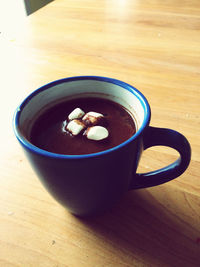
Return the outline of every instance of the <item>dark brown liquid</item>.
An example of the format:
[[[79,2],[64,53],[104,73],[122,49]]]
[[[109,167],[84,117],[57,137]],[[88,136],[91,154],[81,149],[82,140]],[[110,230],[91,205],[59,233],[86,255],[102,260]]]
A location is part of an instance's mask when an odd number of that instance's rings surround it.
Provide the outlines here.
[[[89,154],[103,151],[118,145],[131,137],[136,131],[135,123],[131,115],[120,105],[110,100],[88,97],[90,98],[81,98],[67,101],[51,108],[42,114],[36,121],[31,132],[31,142],[36,146],[42,149],[55,153],[72,155]],[[63,123],[71,112],[77,107],[81,108],[85,113],[92,111],[100,113],[105,116],[107,123],[106,127],[109,132],[109,138],[99,141],[90,140],[81,134],[77,136],[73,136],[69,133],[63,130]]]

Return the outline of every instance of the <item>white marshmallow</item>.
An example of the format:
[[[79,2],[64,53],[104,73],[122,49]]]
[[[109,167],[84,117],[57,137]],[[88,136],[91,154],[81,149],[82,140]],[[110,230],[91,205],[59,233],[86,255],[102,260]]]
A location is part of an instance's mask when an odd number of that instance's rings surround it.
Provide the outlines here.
[[[71,135],[78,135],[85,127],[84,123],[78,120],[74,119],[75,120],[70,121],[67,125],[66,129],[71,133],[73,134]]]
[[[101,119],[105,117],[100,113],[94,112],[89,112],[87,113],[86,113],[82,119],[85,124],[91,126],[91,125],[95,125],[99,123],[100,120],[103,120]]]
[[[86,132],[86,135],[88,139],[93,140],[97,140],[95,141],[102,140],[108,137],[109,133],[107,129],[105,127],[99,126],[91,126],[93,127],[89,127]]]
[[[71,120],[78,119],[82,118],[85,114],[85,112],[79,108],[74,109],[68,116],[68,119]]]
[[[98,118],[99,117],[103,116],[103,114],[95,112],[90,112],[86,113],[86,115],[84,117],[90,116]],[[83,119],[84,119],[84,118],[83,117]]]
[[[99,117],[103,117],[104,116],[100,113],[92,111],[91,111],[87,113],[86,113],[84,117],[83,116],[83,120],[85,120],[90,116],[97,118]]]

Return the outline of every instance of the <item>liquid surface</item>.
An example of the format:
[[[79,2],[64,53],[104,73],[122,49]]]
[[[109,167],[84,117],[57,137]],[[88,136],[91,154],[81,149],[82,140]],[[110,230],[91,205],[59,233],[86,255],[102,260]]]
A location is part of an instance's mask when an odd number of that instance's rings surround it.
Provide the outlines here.
[[[45,112],[36,121],[31,132],[31,142],[36,146],[47,151],[62,154],[75,155],[96,153],[113,147],[118,145],[131,137],[136,131],[135,123],[131,115],[120,105],[112,101],[104,99],[90,97],[92,98],[84,98],[69,100],[63,103],[56,105]],[[98,141],[90,140],[81,134],[74,136],[64,130],[64,124],[69,114],[77,107],[81,108],[86,113],[92,111],[98,112],[104,115],[107,122],[106,127],[109,132],[109,137],[104,140]]]

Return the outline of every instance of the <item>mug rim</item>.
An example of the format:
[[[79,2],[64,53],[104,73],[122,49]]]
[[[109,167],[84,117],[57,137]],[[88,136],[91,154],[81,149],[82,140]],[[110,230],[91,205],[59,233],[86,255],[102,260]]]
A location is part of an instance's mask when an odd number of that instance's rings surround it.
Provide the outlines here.
[[[127,83],[114,78],[112,78],[101,76],[74,76],[72,77],[62,78],[48,83],[38,88],[28,95],[16,109],[13,118],[13,128],[15,135],[20,143],[26,148],[30,151],[37,154],[53,158],[72,159],[76,159],[93,158],[97,156],[104,155],[115,151],[125,146],[131,142],[139,137],[149,124],[151,116],[151,111],[150,106],[145,96],[137,89],[133,86]],[[23,136],[18,129],[19,125],[19,120],[20,114],[23,109],[30,100],[36,95],[40,92],[59,84],[66,82],[75,81],[79,80],[94,80],[106,82],[110,83],[115,84],[127,90],[135,95],[140,102],[144,110],[144,119],[141,126],[135,134],[131,137],[122,143],[116,146],[106,150],[100,152],[88,154],[75,155],[61,154],[50,152],[40,148],[34,145]]]

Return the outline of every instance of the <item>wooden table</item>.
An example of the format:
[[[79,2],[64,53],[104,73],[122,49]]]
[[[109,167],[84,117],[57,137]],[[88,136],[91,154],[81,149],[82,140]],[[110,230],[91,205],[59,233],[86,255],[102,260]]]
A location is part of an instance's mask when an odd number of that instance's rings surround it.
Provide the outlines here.
[[[138,267],[143,266],[176,266],[187,267],[200,266],[200,109],[200,0],[181,1],[109,0],[56,0],[20,22],[15,21],[9,29],[0,33],[1,57],[1,123],[0,166],[1,170],[0,181],[0,267],[17,266],[30,267],[58,267],[67,266],[71,267],[122,266]],[[131,84],[143,92],[148,99],[152,109],[151,125],[175,129],[187,136],[192,148],[192,158],[190,166],[185,173],[175,180],[157,187],[128,192],[117,207],[103,216],[90,219],[79,219],[70,214],[49,195],[40,183],[25,157],[12,131],[12,118],[15,107],[33,90],[46,83],[56,79],[78,75],[98,75],[116,78]],[[157,147],[144,152],[138,171],[149,171],[163,166],[175,160],[178,155],[171,149]]]

